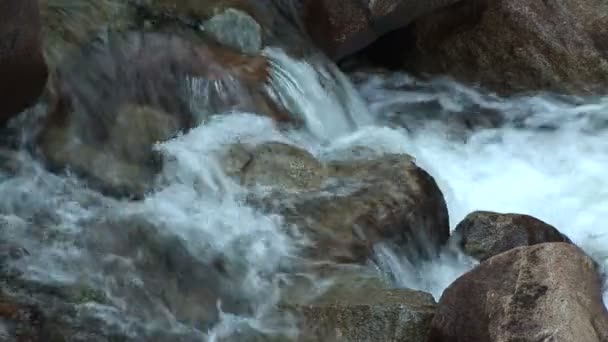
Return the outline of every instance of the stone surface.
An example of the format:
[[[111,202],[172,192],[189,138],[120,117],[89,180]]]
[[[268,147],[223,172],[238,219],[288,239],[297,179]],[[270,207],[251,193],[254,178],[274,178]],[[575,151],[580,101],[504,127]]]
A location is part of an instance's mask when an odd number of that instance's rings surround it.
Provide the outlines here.
[[[384,34],[396,29],[406,26],[415,19],[438,9],[449,5],[460,0],[434,0],[430,1],[406,0],[359,1],[355,0],[342,1],[323,0],[299,0],[302,4],[302,15],[305,26],[313,41],[331,57],[336,60],[352,54],[365,47]]]
[[[35,103],[37,99],[42,93],[47,80],[48,71],[42,52],[42,42],[40,16],[37,0],[0,0],[0,125]]]
[[[175,19],[193,24],[204,21],[230,8],[247,13],[261,26],[262,40],[266,43],[276,43],[291,52],[301,53],[310,49],[305,46],[311,43],[304,35],[309,36],[314,44],[335,60],[351,54],[363,48],[385,33],[407,25],[414,19],[461,0],[434,0],[430,1],[410,0],[388,0],[363,2],[358,0],[335,1],[327,0],[271,0],[264,2],[237,0],[216,0],[203,2],[194,0],[147,0],[142,2],[141,7],[147,18],[160,18],[171,21]],[[235,31],[227,34],[238,40],[250,35]],[[253,27],[249,23],[246,27]],[[231,14],[232,19],[237,18]]]
[[[434,314],[435,302],[430,294],[406,289],[393,289],[362,288],[340,293],[334,293],[319,299],[312,304],[297,307],[304,317],[304,322],[301,328],[303,341],[341,341],[345,342],[366,341],[403,341],[420,342],[425,341],[428,332],[429,326]]]
[[[65,59],[78,52],[82,46],[88,42],[102,31],[108,29],[121,30],[135,27],[135,13],[129,1],[115,0],[99,0],[95,1],[87,0],[80,1],[76,7],[66,0],[39,0],[41,13],[42,29],[45,39],[43,43],[45,56],[52,73]]]
[[[56,75],[52,89],[54,96],[50,106],[50,112],[38,141],[50,167],[55,170],[69,168],[90,181],[93,186],[109,194],[120,196],[141,197],[148,188],[160,166],[159,159],[152,151],[154,143],[166,140],[196,125],[210,115],[234,110],[268,114],[279,121],[290,120],[280,107],[276,106],[264,92],[264,81],[267,76],[267,61],[261,57],[248,57],[213,44],[198,43],[166,33],[109,33],[82,48],[82,52],[70,63],[64,63]]]
[[[409,155],[370,156],[367,160],[317,162],[307,153],[293,146],[275,143],[259,145],[252,154],[240,154],[246,158],[239,176],[242,182],[251,185],[257,184],[274,185],[264,196],[251,200],[266,210],[282,214],[288,223],[297,225],[313,242],[308,253],[316,259],[358,263],[364,262],[371,256],[373,245],[380,241],[393,243],[414,256],[430,256],[447,241],[449,235],[448,214],[443,195],[432,177],[416,165]]]
[[[234,48],[242,52],[250,54],[259,54],[262,47],[262,34],[260,25],[256,22],[254,18],[244,12],[230,8],[219,14],[214,16],[208,20],[203,25],[204,31],[212,36],[224,45]]]
[[[182,239],[165,233],[167,228],[153,223],[143,217],[115,215],[109,218],[99,217],[91,221],[87,229],[78,232],[77,242],[71,241],[74,237],[63,227],[44,225],[36,227],[16,217],[0,216],[0,326],[6,329],[6,339],[0,328],[0,340],[13,342],[32,341],[56,342],[63,341],[88,342],[129,341],[142,339],[148,341],[199,341],[203,338],[200,332],[209,329],[218,319],[217,299],[222,298],[222,309],[226,312],[245,310],[244,305],[234,299],[234,290],[243,279],[230,279],[244,275],[227,273],[209,259],[204,259]],[[56,268],[54,275],[64,274],[55,262],[60,259],[70,263],[74,277],[40,277],[32,265],[45,265]],[[72,251],[78,250],[78,260],[71,260],[66,254],[49,256],[54,244],[70,247]],[[181,323],[201,330],[178,329]],[[50,259],[45,264],[40,258]],[[22,239],[27,234],[29,240]]]
[[[477,267],[459,278],[446,289],[439,302],[437,311],[432,323],[428,342],[509,341],[558,341],[599,342],[608,340],[608,313],[602,301],[602,285],[596,264],[577,247],[566,243],[547,243],[516,248],[484,261]]]
[[[605,15],[608,5],[605,1],[589,0],[546,1],[542,0],[465,0],[415,21],[409,28],[390,34],[369,50],[376,60],[419,74],[449,75],[460,81],[478,85],[504,95],[530,91],[544,90],[580,94],[603,93],[608,83],[608,38],[606,29],[608,20]]]
[[[424,341],[434,314],[436,303],[430,294],[414,290],[390,288],[373,270],[363,266],[327,264],[307,269],[307,274],[312,274],[319,278],[292,279],[291,283],[300,285],[299,296],[294,296],[292,290],[280,306],[281,311],[292,313],[298,321],[299,331],[298,341]]]
[[[479,260],[484,260],[517,247],[526,246],[550,242],[571,242],[568,238],[552,226],[540,220],[528,215],[516,214],[504,214],[492,212],[477,211],[470,214],[457,225],[452,236],[463,249],[465,253]]]

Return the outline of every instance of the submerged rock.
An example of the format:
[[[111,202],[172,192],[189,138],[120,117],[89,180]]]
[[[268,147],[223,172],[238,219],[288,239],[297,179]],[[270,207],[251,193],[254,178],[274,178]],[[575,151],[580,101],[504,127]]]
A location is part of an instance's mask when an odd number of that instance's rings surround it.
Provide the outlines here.
[[[408,28],[388,35],[368,50],[377,61],[414,72],[424,74],[449,75],[460,81],[476,84],[505,95],[521,92],[544,90],[578,94],[603,93],[608,83],[608,33],[606,29],[608,22],[604,14],[608,9],[607,5],[594,0],[570,0],[555,2],[539,0],[465,0],[418,19]]]
[[[483,262],[476,268],[462,276],[446,289],[440,300],[436,314],[432,322],[428,342],[503,341],[537,341],[542,340],[563,341],[600,342],[608,339],[608,313],[602,301],[602,283],[595,263],[576,246],[564,243],[546,243],[533,246],[520,247],[498,255]]]
[[[451,0],[422,1],[418,0],[388,0],[364,2],[353,0],[347,0],[338,2],[329,0],[272,0],[264,2],[240,0],[221,1],[217,0],[204,2],[187,0],[174,1],[158,0],[144,0],[139,5],[145,17],[156,21],[186,23],[190,26],[201,24],[205,28],[212,24],[209,32],[221,41],[230,46],[235,46],[234,42],[241,41],[237,45],[242,51],[255,52],[258,43],[257,32],[261,33],[262,45],[277,45],[291,52],[302,53],[303,51],[312,52],[312,44],[324,51],[330,58],[337,60],[354,53],[367,46],[383,34],[407,25],[415,19],[431,12],[459,1]],[[233,23],[232,27],[219,36],[212,26],[222,22]],[[242,23],[251,31],[246,33],[238,30]],[[247,16],[259,24],[261,29],[257,28]],[[246,40],[249,47],[242,45]],[[237,12],[247,13],[245,17]]]
[[[313,241],[309,252],[315,259],[331,260],[341,262],[364,262],[373,254],[372,249],[375,244],[382,241],[392,243],[413,256],[432,255],[448,240],[449,232],[447,208],[442,194],[431,175],[416,165],[409,155],[388,155],[353,161],[317,162],[307,153],[294,146],[272,143],[258,146],[241,169],[241,179],[248,185],[261,184],[269,186],[273,190],[253,201],[267,210],[282,214],[288,223],[296,226]]]
[[[140,197],[148,190],[159,167],[160,158],[154,155],[152,150],[154,143],[166,140],[196,125],[210,115],[234,110],[266,114],[280,120],[289,120],[287,115],[266,96],[264,89],[267,72],[267,61],[261,57],[249,57],[212,44],[199,43],[163,33],[112,33],[86,46],[73,62],[63,65],[54,81],[54,100],[51,104],[49,116],[38,140],[40,146],[51,168],[58,170],[69,168],[90,181],[94,187],[112,195]]]
[[[568,238],[552,226],[529,215],[515,214],[505,214],[479,211],[470,214],[455,227],[453,236],[466,254],[482,261],[489,258],[517,247],[534,245],[551,242],[571,242]]]
[[[42,28],[45,39],[43,43],[44,53],[51,73],[69,57],[80,50],[83,46],[100,33],[108,29],[123,30],[135,27],[135,13],[130,4],[130,0],[125,1],[121,0],[83,0],[76,3],[60,0],[38,0],[40,5]]]
[[[47,68],[42,51],[41,27],[38,0],[8,0],[0,2],[0,125],[35,103],[37,99],[42,93],[47,80]]]

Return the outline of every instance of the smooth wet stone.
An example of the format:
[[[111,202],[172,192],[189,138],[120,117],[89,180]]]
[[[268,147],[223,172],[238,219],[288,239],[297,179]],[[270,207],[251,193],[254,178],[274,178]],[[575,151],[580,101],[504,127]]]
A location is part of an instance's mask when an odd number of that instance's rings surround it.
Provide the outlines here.
[[[308,153],[294,146],[277,143],[258,144],[253,153],[240,153],[242,169],[236,173],[232,164],[234,176],[248,187],[263,184],[271,189],[263,193],[250,196],[251,202],[265,211],[282,214],[288,224],[297,226],[300,232],[312,241],[305,249],[307,255],[316,259],[350,263],[362,263],[372,256],[373,246],[379,242],[389,242],[412,257],[431,256],[448,240],[449,232],[447,208],[442,194],[432,176],[416,165],[409,155],[369,156],[365,159],[324,162],[317,161]]]
[[[602,281],[596,263],[579,248],[568,243],[545,243],[516,248],[488,259],[471,271],[460,277],[445,290],[439,302],[427,342],[512,341],[542,341],[600,342],[608,340],[608,312],[602,300]]]
[[[259,53],[262,47],[262,34],[260,25],[249,15],[242,11],[234,9],[227,9],[222,13],[214,16],[203,24],[204,31],[212,36],[221,43],[225,45],[236,49],[242,52],[250,54],[255,54]]]
[[[505,214],[483,211],[478,211],[470,214],[456,226],[452,238],[461,246],[466,254],[483,261],[489,258],[517,247],[533,245],[550,242],[571,242],[568,237],[561,233],[554,227],[540,220],[528,215],[518,214]]]

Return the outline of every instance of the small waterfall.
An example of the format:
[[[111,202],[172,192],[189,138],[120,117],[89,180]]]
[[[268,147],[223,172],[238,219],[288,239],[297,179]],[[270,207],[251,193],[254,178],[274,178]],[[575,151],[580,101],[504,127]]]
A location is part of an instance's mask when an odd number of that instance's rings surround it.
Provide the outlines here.
[[[317,140],[330,141],[335,137],[350,133],[373,122],[365,104],[349,81],[334,65],[323,61],[297,61],[291,58],[282,50],[274,48],[269,48],[263,51],[272,64],[271,79],[269,92],[289,110],[303,118],[308,129]]]
[[[97,320],[99,333],[113,332],[135,339],[174,334],[194,340],[216,341],[234,338],[245,331],[254,333],[289,337],[295,335],[295,321],[285,315],[278,317],[274,314],[275,305],[280,298],[278,285],[303,242],[291,238],[281,216],[262,213],[246,203],[248,191],[223,172],[219,157],[231,144],[242,143],[254,145],[269,141],[280,141],[315,150],[339,136],[346,137],[373,121],[366,106],[348,79],[335,68],[294,60],[278,49],[264,51],[273,62],[273,78],[268,90],[307,122],[303,130],[279,131],[271,119],[251,113],[232,111],[225,113],[206,113],[203,98],[210,85],[214,93],[224,93],[218,86],[191,80],[188,91],[193,98],[190,104],[192,111],[201,114],[202,125],[155,147],[165,161],[156,189],[139,202],[112,199],[89,189],[75,177],[55,175],[45,170],[24,151],[16,176],[1,177],[0,190],[4,195],[0,203],[3,234],[10,242],[31,252],[12,265],[26,282],[83,293],[78,305],[79,315]],[[184,295],[213,302],[180,303],[180,295]],[[189,321],[218,322],[211,325],[192,326],[182,322]],[[188,272],[183,275],[172,275],[177,283],[173,285],[164,272]],[[44,227],[48,232],[40,233],[38,226]]]

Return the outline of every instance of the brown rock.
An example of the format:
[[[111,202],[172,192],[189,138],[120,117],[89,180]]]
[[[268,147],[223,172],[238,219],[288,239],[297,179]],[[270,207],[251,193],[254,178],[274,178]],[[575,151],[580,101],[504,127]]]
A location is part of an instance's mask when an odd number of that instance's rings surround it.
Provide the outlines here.
[[[48,0],[38,0],[40,5],[42,28],[44,36],[44,52],[49,69],[52,73],[65,59],[78,52],[82,46],[92,39],[96,34],[107,29],[123,30],[132,28],[135,17],[130,5],[131,1],[109,0],[99,0],[95,1],[87,0],[79,1],[78,6],[66,1]]]
[[[44,317],[41,311],[34,306],[22,302],[15,298],[11,298],[0,289],[0,324],[2,324],[4,331],[0,333],[0,338],[4,341],[11,341],[11,336],[16,341],[41,341],[45,338],[43,330],[44,321]]]
[[[47,70],[42,51],[39,9],[37,0],[0,0],[0,125],[32,105],[41,94],[46,83],[47,75]]]
[[[329,260],[345,263],[364,263],[373,253],[373,246],[380,241],[392,243],[415,256],[432,254],[448,240],[449,232],[447,208],[442,194],[432,176],[416,165],[409,155],[396,155],[376,156],[364,160],[318,163],[308,153],[290,145],[272,143],[259,146],[249,154],[241,154],[241,179],[246,185],[259,184],[273,186],[274,190],[264,197],[252,200],[267,210],[281,213],[288,223],[295,224],[312,242],[308,249],[308,255],[318,260]],[[239,163],[230,163],[233,168]]]
[[[411,27],[383,38],[383,42],[369,51],[382,61],[388,63],[387,59],[382,57],[390,50],[394,64],[416,73],[447,74],[458,80],[483,86],[504,95],[527,91],[545,90],[580,94],[603,93],[608,81],[608,38],[606,30],[608,19],[605,15],[608,6],[605,2],[594,0],[547,1],[543,0],[465,0],[415,21]],[[393,57],[400,55],[397,62]]]
[[[489,259],[456,281],[442,294],[427,342],[512,341],[553,341],[602,342],[608,340],[608,313],[602,301],[602,284],[594,261],[573,244],[559,243],[548,243],[517,248]]]
[[[517,247],[526,246],[550,242],[570,242],[569,238],[562,234],[554,227],[540,220],[528,215],[516,214],[503,214],[492,212],[477,211],[470,214],[462,221],[455,228],[453,237],[457,239],[466,254],[482,261],[489,258]]]
[[[295,307],[304,316],[304,322],[301,327],[302,341],[341,341],[345,342],[366,341],[403,341],[420,342],[425,341],[434,312],[436,303],[430,294],[406,289],[396,289],[361,288],[339,294],[335,293],[324,297],[311,304]]]
[[[344,1],[322,0],[300,0],[303,4],[302,15],[306,28],[315,43],[333,59],[340,59],[353,53],[367,46],[383,34],[407,25],[413,20],[435,10],[459,1],[460,0],[436,0],[432,1],[404,0],[361,1],[353,0]]]

